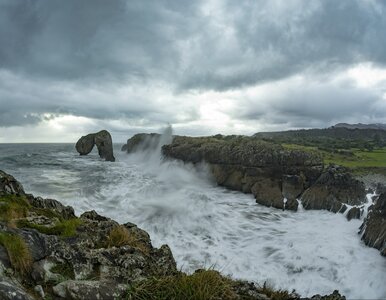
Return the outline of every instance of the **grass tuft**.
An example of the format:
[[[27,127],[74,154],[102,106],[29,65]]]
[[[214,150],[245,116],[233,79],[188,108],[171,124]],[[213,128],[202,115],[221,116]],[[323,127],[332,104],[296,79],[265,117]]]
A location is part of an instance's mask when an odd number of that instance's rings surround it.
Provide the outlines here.
[[[0,221],[4,221],[8,223],[16,219],[26,217],[28,210],[30,206],[25,197],[16,195],[3,195],[5,196],[0,196]]]
[[[17,222],[17,226],[21,228],[29,228],[34,229],[44,234],[51,235],[55,235],[63,237],[72,237],[76,235],[76,231],[78,226],[82,224],[81,220],[77,218],[72,219],[60,221],[56,224],[53,226],[47,226],[36,224],[33,223],[26,220],[20,220]]]
[[[294,298],[288,291],[282,290],[276,290],[271,286],[264,282],[263,287],[261,287],[260,291],[261,293],[266,295],[267,296],[272,300],[283,300],[294,299]]]
[[[237,298],[232,290],[232,286],[230,280],[220,275],[217,271],[211,270],[201,270],[191,275],[187,275],[182,273],[176,276],[169,276],[158,278],[149,279],[138,284],[133,287],[128,291],[127,300],[165,300],[169,299],[180,300],[202,300],[221,299],[228,300]]]
[[[12,266],[14,270],[22,274],[26,274],[30,269],[32,265],[32,257],[29,249],[24,240],[20,237],[12,234],[4,233],[0,233],[0,244],[4,246],[7,252]]]
[[[126,227],[122,225],[119,225],[112,228],[107,238],[107,248],[112,247],[119,247],[127,245],[137,249],[144,253],[144,254],[148,254],[149,253],[149,249],[147,245],[134,233],[129,231]]]
[[[107,247],[120,247],[125,245],[129,245],[131,241],[129,231],[124,226],[120,225],[118,226],[113,227],[109,234],[107,241]]]

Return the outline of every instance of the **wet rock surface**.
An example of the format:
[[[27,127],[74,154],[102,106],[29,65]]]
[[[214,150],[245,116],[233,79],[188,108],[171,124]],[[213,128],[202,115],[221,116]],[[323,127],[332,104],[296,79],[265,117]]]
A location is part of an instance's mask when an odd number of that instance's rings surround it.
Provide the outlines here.
[[[380,250],[380,253],[384,256],[386,256],[386,193],[382,193],[376,200],[375,204],[370,207],[368,215],[361,226],[360,231],[361,237],[365,244],[369,246]]]
[[[345,168],[337,166],[329,166],[311,187],[304,192],[301,198],[304,209],[325,209],[336,213],[342,208],[343,204],[356,205],[363,204],[366,200],[366,193],[364,184],[360,181],[354,178]]]
[[[76,149],[80,155],[86,155],[90,153],[95,144],[98,150],[99,156],[107,161],[115,161],[115,158],[113,154],[113,148],[112,139],[110,134],[107,130],[103,130],[96,133],[92,133],[82,137],[77,141],[76,145]]]

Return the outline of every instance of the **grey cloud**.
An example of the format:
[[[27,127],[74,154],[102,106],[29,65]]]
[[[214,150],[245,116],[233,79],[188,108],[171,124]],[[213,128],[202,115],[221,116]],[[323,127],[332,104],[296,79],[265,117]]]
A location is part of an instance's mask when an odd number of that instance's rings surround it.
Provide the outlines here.
[[[296,73],[309,72],[315,73],[326,72],[332,72],[362,61],[369,61],[384,65],[386,61],[386,34],[384,30],[386,26],[386,8],[383,1],[357,1],[345,0],[337,1],[333,0],[319,1],[262,1],[248,0],[246,1],[230,1],[219,11],[223,16],[223,21],[233,33],[233,38],[228,42],[238,44],[231,56],[238,58],[220,63],[215,63],[226,51],[227,44],[220,44],[225,50],[218,50],[218,39],[224,33],[211,31],[204,49],[214,55],[208,58],[203,57],[205,63],[196,71],[187,75],[182,82],[184,88],[195,88],[225,90],[284,78]],[[209,43],[213,35],[215,42]]]
[[[339,82],[333,82],[303,81],[299,82],[288,80],[290,81],[274,84],[262,95],[248,100],[244,105],[240,105],[240,110],[232,116],[241,120],[255,120],[259,121],[263,124],[269,124],[282,125],[283,128],[301,128],[326,127],[342,121],[353,122],[363,122],[386,121],[386,106],[383,97],[384,89],[377,89],[361,88],[354,86],[352,82],[348,80],[343,80]]]
[[[18,0],[2,0],[0,16],[1,27],[0,32],[0,42],[2,46],[0,52],[0,67],[43,77],[68,80],[93,79],[100,77],[104,79],[115,79],[137,77],[148,79],[164,68],[174,69],[179,56],[174,46],[174,40],[189,34],[188,20],[195,14],[195,5],[174,0],[149,2],[145,1],[106,0],[86,0],[82,1],[72,0],[40,0],[36,1]]]
[[[49,118],[65,114],[100,120],[102,125],[111,120],[123,120],[116,130],[124,130],[122,126],[154,128],[167,122],[180,124],[180,128],[200,119],[199,105],[190,93],[199,95],[209,90],[226,91],[232,90],[239,91],[246,87],[284,81],[298,74],[308,78],[304,85],[287,86],[263,99],[237,99],[239,111],[229,114],[233,118],[247,122],[255,120],[268,124],[291,127],[330,125],[331,122],[357,118],[363,120],[384,120],[385,107],[380,90],[361,89],[350,83],[342,83],[338,86],[329,82],[318,84],[322,73],[327,80],[357,63],[372,62],[376,66],[386,67],[386,3],[380,0],[317,0],[313,1],[299,0],[192,1],[170,0],[149,1],[135,0],[0,0],[0,126],[36,124]],[[131,88],[123,93],[116,92],[126,87]]]
[[[0,14],[0,67],[6,69],[57,80],[118,80],[134,78],[141,78],[145,84],[152,80],[165,80],[181,91],[187,89],[209,89],[224,90],[284,78],[290,75],[312,69],[316,72],[331,72],[340,67],[363,61],[371,61],[381,64],[386,63],[386,34],[386,7],[383,1],[336,0],[310,1],[299,0],[285,1],[220,1],[209,13],[205,13],[203,5],[211,2],[167,0],[160,1],[90,0],[79,1],[75,0],[2,0]]]

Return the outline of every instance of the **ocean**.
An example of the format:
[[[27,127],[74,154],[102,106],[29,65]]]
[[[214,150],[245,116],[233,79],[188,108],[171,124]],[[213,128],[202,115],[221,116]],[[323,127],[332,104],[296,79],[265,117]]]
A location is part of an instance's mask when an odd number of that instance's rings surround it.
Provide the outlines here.
[[[159,150],[129,154],[120,151],[120,145],[115,145],[116,162],[105,162],[100,159],[95,149],[87,156],[79,156],[73,144],[0,144],[0,169],[11,174],[22,183],[26,191],[37,196],[56,199],[67,205],[72,205],[78,215],[90,209],[123,223],[131,222],[146,230],[151,235],[153,246],[168,244],[171,248],[180,270],[191,272],[198,268],[214,268],[235,278],[250,280],[261,284],[265,282],[277,288],[294,289],[303,296],[331,293],[336,288],[349,299],[386,299],[386,259],[375,249],[367,247],[361,242],[358,230],[362,220],[347,221],[343,215],[322,211],[283,211],[256,204],[252,196],[218,187],[212,179],[205,165],[197,167],[180,162],[163,159]]]

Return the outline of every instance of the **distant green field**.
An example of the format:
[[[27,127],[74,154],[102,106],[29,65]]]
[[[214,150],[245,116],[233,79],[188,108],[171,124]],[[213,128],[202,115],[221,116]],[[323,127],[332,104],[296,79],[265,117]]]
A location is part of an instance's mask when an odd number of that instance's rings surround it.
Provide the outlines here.
[[[386,170],[386,147],[375,149],[370,151],[366,150],[362,150],[354,148],[342,150],[336,152],[321,150],[316,147],[306,146],[294,144],[281,144],[285,149],[298,150],[313,152],[319,152],[322,154],[325,164],[336,164],[340,165],[359,171],[368,171],[385,174]]]

